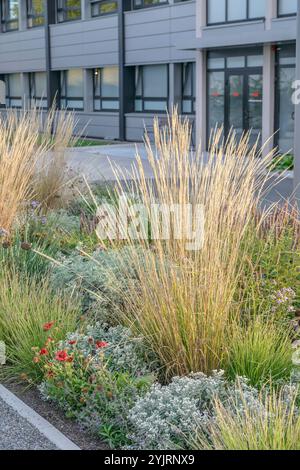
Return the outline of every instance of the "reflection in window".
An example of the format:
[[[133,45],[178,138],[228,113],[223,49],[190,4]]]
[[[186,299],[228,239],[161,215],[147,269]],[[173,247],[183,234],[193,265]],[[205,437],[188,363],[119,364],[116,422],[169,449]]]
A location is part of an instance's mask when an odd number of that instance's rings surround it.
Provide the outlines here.
[[[70,69],[72,70],[62,71],[60,75],[60,98],[61,108],[68,109],[79,110],[83,110],[83,73],[82,69]]]
[[[20,73],[16,73],[14,74],[9,74],[5,75],[6,93],[6,106],[9,108],[22,108],[22,96],[21,79],[21,75]]]
[[[17,30],[19,27],[19,4],[18,0],[1,0],[1,14],[2,32],[7,32]]]
[[[95,17],[109,14],[116,13],[118,10],[118,1],[116,0],[105,0],[95,1],[91,0],[91,13],[92,17]]]
[[[153,6],[157,6],[161,4],[165,4],[168,3],[168,0],[133,0],[133,8],[136,9],[144,8]]]
[[[168,107],[168,66],[164,64],[162,65],[153,65],[137,66],[135,70],[135,111],[140,112],[153,112],[157,111],[161,112],[165,112]]]
[[[207,8],[208,14],[208,24],[214,24],[247,20],[248,20],[266,17],[265,16],[266,5],[265,0],[207,0],[208,4]]]
[[[191,114],[195,113],[195,63],[191,62],[182,64],[182,114]]]
[[[63,22],[77,20],[81,19],[81,0],[57,0],[57,18],[58,22]]]
[[[278,16],[284,16],[293,15],[297,13],[297,0],[278,0]]]
[[[36,107],[44,109],[48,108],[47,107],[47,77],[45,72],[36,72],[34,73],[30,73],[29,76],[30,101],[31,107]]]
[[[94,111],[117,111],[119,108],[119,82],[118,67],[105,67],[103,68],[94,69],[93,73],[94,85]]]
[[[44,8],[45,4],[44,0],[27,0],[27,23],[29,28],[35,27],[44,25],[45,21],[45,10]]]

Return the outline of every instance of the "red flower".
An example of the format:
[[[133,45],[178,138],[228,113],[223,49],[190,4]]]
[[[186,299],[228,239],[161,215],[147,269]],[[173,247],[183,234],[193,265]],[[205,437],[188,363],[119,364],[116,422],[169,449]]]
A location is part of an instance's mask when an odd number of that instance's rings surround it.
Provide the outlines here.
[[[49,354],[47,349],[46,348],[42,348],[39,353],[41,357],[42,356],[47,355]]]
[[[40,360],[39,357],[35,356],[33,359],[33,361],[35,364],[39,363]]]
[[[73,356],[67,356],[69,357],[65,360],[70,363],[73,362],[74,359]]]
[[[108,346],[108,343],[104,341],[96,341],[96,348],[99,349],[104,348]]]
[[[54,325],[54,321],[46,323],[43,325],[43,330],[45,331],[49,331],[53,326]]]
[[[69,357],[66,351],[65,350],[61,350],[56,353],[55,358],[56,360],[61,362],[65,362],[67,361]]]
[[[77,341],[75,340],[70,340],[68,343],[71,345],[75,345]]]

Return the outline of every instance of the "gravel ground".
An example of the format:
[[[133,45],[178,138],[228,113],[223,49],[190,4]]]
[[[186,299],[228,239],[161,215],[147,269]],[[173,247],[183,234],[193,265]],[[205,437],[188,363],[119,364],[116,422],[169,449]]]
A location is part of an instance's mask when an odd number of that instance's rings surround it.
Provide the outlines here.
[[[53,404],[44,401],[40,398],[40,394],[38,390],[34,388],[26,389],[22,385],[10,383],[4,383],[5,387],[8,389],[29,406],[54,426],[73,442],[83,450],[98,450],[109,449],[100,439],[95,438],[88,433],[82,430],[78,424],[72,420],[66,418],[63,412]],[[0,421],[1,419],[1,408],[0,410]],[[0,423],[0,430],[2,429]],[[0,436],[0,442],[1,440],[1,434]]]
[[[0,450],[57,450],[56,447],[41,434],[33,426],[20,416],[0,398]]]

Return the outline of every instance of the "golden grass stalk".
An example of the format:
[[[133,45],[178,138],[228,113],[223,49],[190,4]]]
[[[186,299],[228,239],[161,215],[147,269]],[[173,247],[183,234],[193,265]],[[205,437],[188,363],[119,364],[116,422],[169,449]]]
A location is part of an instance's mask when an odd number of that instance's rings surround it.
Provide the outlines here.
[[[298,397],[297,391],[295,391],[287,402],[285,391],[277,392],[273,389],[267,397],[261,395],[260,400],[260,406],[254,407],[247,403],[241,392],[239,397],[242,403],[243,412],[240,411],[240,407],[234,397],[225,405],[218,400],[215,401],[216,422],[210,428],[205,430],[209,435],[209,440],[205,437],[201,428],[189,442],[189,448],[193,449],[238,450],[300,450],[300,418],[296,404]]]
[[[128,289],[122,294],[127,305],[126,320],[144,335],[164,366],[167,376],[187,374],[192,371],[208,372],[219,367],[225,352],[228,326],[236,311],[235,299],[245,248],[244,238],[253,217],[253,211],[269,178],[267,169],[274,152],[264,155],[257,145],[249,147],[249,134],[244,134],[238,143],[234,132],[224,141],[221,129],[214,131],[207,156],[200,152],[190,153],[191,131],[187,120],[181,120],[175,109],[166,128],[160,129],[158,120],[154,120],[154,132],[155,146],[151,145],[149,137],[145,138],[147,162],[153,173],[153,181],[147,179],[142,159],[138,154],[132,171],[125,175],[120,169],[116,169],[117,187],[116,191],[119,197],[126,191],[130,193],[133,200],[139,200],[144,204],[147,215],[151,214],[153,202],[168,205],[179,204],[182,209],[182,231],[186,226],[185,210],[186,204],[203,205],[205,220],[205,235],[202,249],[191,251],[187,249],[188,237],[146,240],[137,240],[134,231],[125,242],[132,247],[132,261],[141,284],[138,289],[128,280]],[[123,221],[119,220],[120,232],[126,231]],[[111,238],[110,243],[117,248],[120,242]],[[138,246],[143,248],[143,257],[140,250]],[[134,217],[133,212],[128,215]]]
[[[37,163],[46,148],[45,144],[39,142],[39,115],[36,110],[18,112],[10,109],[6,114],[0,116],[0,229],[9,232],[18,213],[25,200],[30,199],[33,193],[33,189],[31,185],[36,168]]]
[[[44,209],[54,209],[63,206],[67,199],[69,190],[68,185],[70,178],[67,169],[67,148],[73,146],[78,138],[73,136],[75,122],[74,113],[64,110],[56,111],[54,107],[48,113],[43,124],[41,136],[41,142],[48,148],[48,152],[44,153],[40,161],[38,169],[34,179],[34,190],[36,199],[41,203]]]

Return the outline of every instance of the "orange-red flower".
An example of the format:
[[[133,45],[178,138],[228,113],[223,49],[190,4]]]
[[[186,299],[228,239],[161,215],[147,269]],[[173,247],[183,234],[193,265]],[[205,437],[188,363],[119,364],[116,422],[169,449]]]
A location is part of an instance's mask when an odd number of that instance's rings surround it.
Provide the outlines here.
[[[33,358],[33,362],[36,364],[39,363],[40,359],[38,356],[36,356]]]
[[[99,349],[104,348],[108,346],[108,343],[104,341],[96,341],[96,348]]]
[[[75,340],[70,340],[68,343],[71,345],[75,345],[77,341]]]
[[[41,355],[39,356],[44,356],[49,354],[48,350],[46,348],[42,348],[39,353]]]
[[[57,351],[56,356],[55,354],[55,359],[58,361],[62,362],[66,362],[67,361],[69,357],[66,351],[64,350],[60,350],[62,351]]]
[[[45,331],[49,331],[53,326],[55,322],[53,321],[49,322],[48,322],[43,325],[43,330]]]

